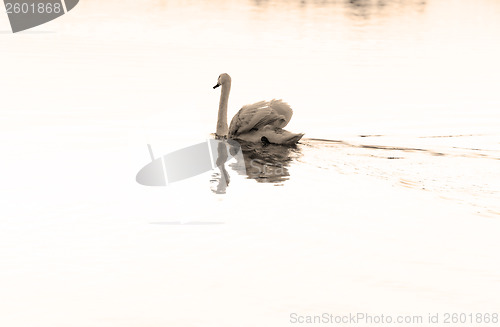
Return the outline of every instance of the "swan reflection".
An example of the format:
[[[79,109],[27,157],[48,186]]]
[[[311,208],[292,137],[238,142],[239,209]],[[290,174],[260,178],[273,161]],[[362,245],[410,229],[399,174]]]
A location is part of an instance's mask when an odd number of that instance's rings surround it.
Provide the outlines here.
[[[229,155],[236,159],[227,163],[229,167],[240,175],[246,176],[247,179],[253,179],[261,183],[273,183],[276,185],[281,185],[290,178],[289,168],[294,159],[301,157],[300,148],[296,146],[285,146],[261,143],[253,143],[229,141],[225,141],[219,143],[217,152],[218,157],[214,158],[217,164],[217,171],[212,174],[212,192],[219,194],[225,194],[230,181],[230,177],[226,167],[226,163]]]
[[[220,140],[217,147],[217,157],[214,159],[216,163],[217,168],[219,171],[212,174],[212,178],[211,182],[217,182],[217,185],[211,190],[217,194],[225,194],[227,186],[229,185],[230,179],[229,175],[226,169],[225,164],[228,159],[228,151],[233,147],[237,149],[240,148],[238,144],[231,145],[228,141],[224,140]],[[236,152],[232,151],[237,155],[238,151]]]

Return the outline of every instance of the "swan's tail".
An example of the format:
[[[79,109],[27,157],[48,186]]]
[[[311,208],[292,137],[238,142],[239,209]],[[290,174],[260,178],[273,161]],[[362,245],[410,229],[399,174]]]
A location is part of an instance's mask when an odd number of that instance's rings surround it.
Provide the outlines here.
[[[302,133],[293,133],[280,128],[273,129],[265,129],[262,136],[270,143],[274,144],[287,145],[293,145],[297,144],[304,134]]]
[[[304,135],[304,133],[300,133],[294,134],[292,132],[293,136],[294,137],[292,137],[286,141],[291,142],[288,144],[297,144]]]

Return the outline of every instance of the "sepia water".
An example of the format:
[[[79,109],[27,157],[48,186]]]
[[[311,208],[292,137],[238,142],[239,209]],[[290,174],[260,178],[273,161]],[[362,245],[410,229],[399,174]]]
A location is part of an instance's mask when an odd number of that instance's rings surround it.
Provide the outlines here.
[[[6,14],[0,14],[0,148],[1,152],[0,225],[0,326],[98,327],[201,326],[295,326],[290,315],[354,314],[423,316],[422,326],[445,325],[445,314],[498,314],[500,287],[500,168],[500,2],[492,0],[447,0],[247,1],[86,0],[62,18],[23,33],[11,34]],[[211,89],[222,72],[230,73],[233,82],[229,102],[229,119],[245,104],[276,98],[286,100],[295,111],[288,130],[306,134],[297,147],[243,145],[246,172],[234,159],[219,169],[164,187],[147,187],[135,183],[136,173],[151,160],[147,145],[151,145],[155,157],[205,141],[214,132],[220,91]],[[429,324],[428,314],[440,314],[438,324]]]

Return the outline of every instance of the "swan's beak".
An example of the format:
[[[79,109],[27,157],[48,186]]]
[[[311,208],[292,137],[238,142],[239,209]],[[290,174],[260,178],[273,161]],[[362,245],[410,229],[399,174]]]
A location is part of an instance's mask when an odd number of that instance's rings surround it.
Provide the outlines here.
[[[217,84],[212,88],[215,89],[221,85],[222,84],[217,83],[219,84]]]

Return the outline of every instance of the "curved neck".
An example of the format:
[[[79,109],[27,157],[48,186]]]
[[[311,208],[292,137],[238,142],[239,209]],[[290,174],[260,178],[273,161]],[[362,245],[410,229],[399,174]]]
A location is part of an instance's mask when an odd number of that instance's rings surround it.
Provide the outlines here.
[[[226,136],[228,133],[227,112],[228,100],[231,87],[230,82],[225,82],[221,87],[221,93],[219,105],[218,118],[217,122],[216,135],[221,136]]]

